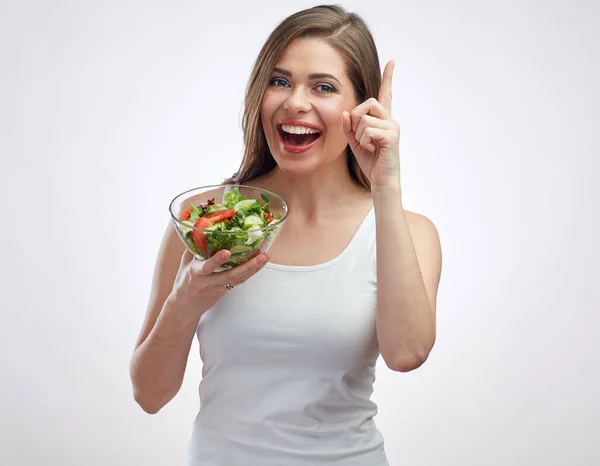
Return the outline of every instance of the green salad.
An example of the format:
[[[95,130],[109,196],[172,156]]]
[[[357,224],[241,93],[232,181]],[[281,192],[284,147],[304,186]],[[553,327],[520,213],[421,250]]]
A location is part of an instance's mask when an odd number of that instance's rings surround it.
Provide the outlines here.
[[[243,263],[266,249],[278,227],[274,226],[265,230],[261,230],[271,225],[282,218],[280,214],[274,215],[269,211],[270,198],[266,195],[261,193],[262,203],[242,195],[239,190],[235,189],[225,193],[223,205],[216,203],[211,199],[197,206],[191,203],[180,215],[178,227],[183,238],[192,251],[205,258],[211,257],[214,253],[225,249],[231,251],[231,256],[225,266],[234,266]],[[195,229],[200,228],[206,231]]]

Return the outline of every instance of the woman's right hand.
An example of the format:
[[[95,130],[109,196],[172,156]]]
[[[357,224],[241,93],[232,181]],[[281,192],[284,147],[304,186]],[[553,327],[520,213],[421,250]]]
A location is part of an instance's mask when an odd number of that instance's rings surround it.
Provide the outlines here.
[[[214,272],[217,268],[228,260],[231,254],[228,250],[223,250],[216,253],[210,258],[204,261],[197,260],[186,248],[182,256],[180,264],[169,300],[177,303],[177,307],[183,308],[193,316],[199,319],[203,313],[213,307],[229,290],[224,284],[228,283],[233,287],[243,283],[263,268],[270,258],[267,253],[262,253],[250,260],[232,269],[220,272]]]

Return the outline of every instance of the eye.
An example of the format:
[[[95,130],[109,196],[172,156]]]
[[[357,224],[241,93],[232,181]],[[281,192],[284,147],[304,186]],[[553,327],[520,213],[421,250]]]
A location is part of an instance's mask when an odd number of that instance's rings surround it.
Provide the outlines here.
[[[269,84],[272,86],[277,87],[284,87],[289,84],[287,82],[287,81],[281,78],[272,78]]]
[[[332,86],[328,84],[320,84],[315,87],[320,88],[321,88],[321,92],[324,93],[329,93],[336,92],[336,89]]]

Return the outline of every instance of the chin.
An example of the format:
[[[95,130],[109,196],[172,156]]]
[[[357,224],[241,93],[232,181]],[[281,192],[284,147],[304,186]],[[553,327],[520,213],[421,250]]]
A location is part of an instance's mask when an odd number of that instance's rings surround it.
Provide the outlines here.
[[[285,156],[277,156],[276,162],[281,172],[289,176],[300,177],[308,175],[314,172],[318,169],[320,164],[315,162],[314,160],[304,159],[305,160],[297,159],[291,159]]]

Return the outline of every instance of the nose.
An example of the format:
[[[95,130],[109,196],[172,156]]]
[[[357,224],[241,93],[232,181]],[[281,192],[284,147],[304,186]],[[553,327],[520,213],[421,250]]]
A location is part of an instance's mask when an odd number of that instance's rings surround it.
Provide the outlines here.
[[[307,95],[307,91],[303,87],[299,86],[292,90],[292,92],[286,100],[283,105],[284,109],[288,111],[293,114],[298,113],[311,111],[312,105]]]

